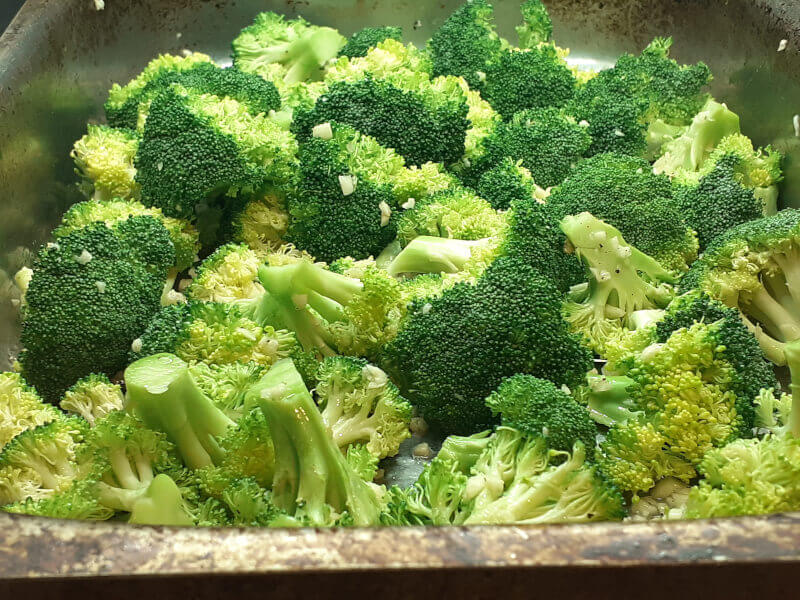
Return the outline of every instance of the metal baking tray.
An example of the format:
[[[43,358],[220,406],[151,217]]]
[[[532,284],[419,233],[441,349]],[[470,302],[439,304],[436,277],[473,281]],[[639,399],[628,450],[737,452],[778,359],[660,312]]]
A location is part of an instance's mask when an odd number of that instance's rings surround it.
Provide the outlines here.
[[[800,514],[694,522],[610,523],[532,527],[484,527],[299,530],[182,529],[64,521],[0,514],[0,582],[28,578],[52,580],[59,578],[305,574],[434,570],[438,573],[521,568],[544,574],[550,567],[590,568],[735,565],[739,569],[758,564],[796,563],[800,557]],[[112,81],[126,81],[157,53],[200,50],[226,61],[231,38],[261,10],[274,10],[338,28],[346,34],[367,25],[393,24],[403,26],[407,41],[422,43],[460,0],[106,0],[105,10],[95,11],[94,0],[28,0],[0,41],[0,367],[5,369],[15,346],[18,325],[2,279],[30,258],[30,250],[43,240],[64,209],[77,199],[69,151],[88,121],[102,121],[102,103]],[[743,128],[759,144],[772,143],[788,155],[783,197],[787,205],[800,206],[800,145],[792,121],[800,106],[800,1],[766,0],[548,0],[559,44],[571,48],[574,61],[604,65],[624,51],[638,51],[656,35],[674,35],[674,56],[683,61],[705,60],[714,70],[713,92],[741,116]],[[494,0],[501,34],[510,35],[518,14],[516,1]],[[785,50],[777,52],[782,39],[789,40]]]

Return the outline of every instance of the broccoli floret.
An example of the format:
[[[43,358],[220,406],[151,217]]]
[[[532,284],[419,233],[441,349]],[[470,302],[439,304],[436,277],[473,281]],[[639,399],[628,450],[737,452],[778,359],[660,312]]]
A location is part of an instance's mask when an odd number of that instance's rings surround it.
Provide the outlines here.
[[[537,185],[547,188],[562,182],[589,147],[590,139],[586,132],[586,128],[556,108],[541,108],[522,111],[515,114],[508,122],[500,123],[492,134],[482,140],[483,153],[462,176],[467,185],[475,186],[484,172],[502,163],[507,157],[517,161],[530,172]]]
[[[279,508],[303,522],[313,526],[329,526],[337,522],[363,526],[375,525],[379,522],[380,504],[375,492],[351,467],[329,434],[313,400],[291,360],[285,359],[275,364],[252,391],[253,395],[267,418],[275,447],[275,474],[272,485],[272,501]]]
[[[739,309],[745,323],[759,341],[766,356],[777,365],[785,364],[783,348],[785,342],[800,338],[800,274],[796,273],[798,261],[798,242],[800,234],[800,210],[786,209],[774,215],[744,223],[728,230],[712,241],[701,258],[682,279],[681,286],[684,290],[699,289],[730,307]]]
[[[580,345],[578,338],[569,334],[560,314],[560,295],[554,285],[532,268],[513,258],[501,257],[493,262],[475,284],[458,283],[437,297],[425,298],[412,302],[397,337],[389,344],[383,355],[383,364],[406,397],[416,406],[431,425],[446,432],[469,433],[482,429],[493,420],[484,400],[504,378],[519,372],[548,378],[558,385],[579,383],[591,366],[590,355]]]
[[[231,419],[238,422],[245,414],[250,407],[245,406],[245,397],[250,387],[255,384],[266,371],[266,367],[252,362],[236,362],[221,364],[209,364],[202,362],[192,365],[192,375],[198,386],[206,396]]]
[[[300,17],[287,21],[283,16],[273,12],[262,12],[256,16],[253,24],[243,29],[232,44],[234,65],[245,72],[256,73],[268,79],[276,78],[276,72],[269,67],[279,65],[277,71],[283,83],[289,85],[319,77],[326,62],[335,57],[346,42],[345,38],[332,28],[315,26]]]
[[[516,113],[528,109],[551,107],[563,107],[571,100],[575,92],[576,82],[571,71],[558,55],[556,48],[548,43],[526,50],[507,50],[501,53],[498,59],[488,66],[481,93],[497,112],[507,121]]]
[[[112,384],[105,374],[90,374],[77,382],[67,390],[59,405],[64,410],[81,416],[88,422],[90,426],[94,427],[97,421],[116,411],[121,411],[124,406],[124,399],[120,384]]]
[[[128,199],[137,199],[140,195],[140,187],[135,180],[136,171],[134,161],[139,145],[139,138],[135,131],[110,127],[103,125],[88,125],[87,134],[75,142],[71,154],[75,164],[75,171],[80,176],[82,181],[80,186],[86,195],[98,200],[109,200],[113,198]]]
[[[347,462],[356,473],[366,482],[372,482],[377,474],[379,461],[378,457],[371,453],[365,444],[352,444],[347,446],[346,455]]]
[[[700,170],[716,146],[726,137],[739,134],[740,124],[738,115],[729,110],[726,105],[709,99],[682,134],[664,143],[660,150],[661,156],[654,162],[653,169],[656,173],[664,173],[670,176],[696,181]]]
[[[582,442],[576,442],[571,452],[551,452],[541,436],[528,436],[512,428],[501,427],[496,430],[487,448],[478,460],[465,487],[464,499],[472,504],[469,515],[463,524],[522,524],[618,520],[624,515],[622,495],[594,466],[586,463],[586,449]],[[552,464],[559,458],[565,459],[559,464]]]
[[[664,308],[673,296],[672,288],[668,284],[675,283],[675,278],[655,260],[628,244],[617,229],[585,212],[574,216],[565,216],[560,225],[578,256],[586,263],[590,275],[587,297],[581,301],[565,300],[563,307],[563,314],[572,331],[583,335],[589,347],[604,357],[606,342],[615,343],[615,338],[622,328],[634,329],[631,319],[635,311]]]
[[[642,159],[612,154],[602,154],[581,162],[560,186],[554,189],[546,203],[560,217],[586,212],[618,229],[627,242],[663,265],[668,270],[683,271],[696,259],[698,243],[694,232],[687,225],[674,201],[670,181],[666,176],[654,174],[649,163]]]
[[[353,34],[339,51],[338,56],[342,56],[350,58],[366,56],[369,50],[385,40],[390,39],[402,42],[402,29],[399,27],[387,27],[366,27]]]
[[[82,478],[85,470],[77,462],[77,450],[88,428],[87,422],[78,417],[62,417],[40,426],[23,431],[6,444],[0,453],[0,504],[5,504],[23,501],[27,498],[40,499],[65,490],[75,481]]]
[[[508,210],[514,203],[528,201],[535,199],[543,202],[550,193],[536,184],[529,170],[523,166],[522,161],[506,157],[497,165],[483,172],[475,185],[475,189],[478,195],[488,201],[492,207],[498,210]]]
[[[492,6],[485,0],[470,0],[459,7],[432,36],[428,43],[427,48],[432,60],[432,71],[434,76],[445,75],[453,75],[463,77],[471,88],[481,90],[489,65],[497,59],[508,43],[496,33]]]
[[[585,152],[585,156],[594,156],[599,154],[614,153],[636,156],[644,154],[647,146],[645,135],[648,128],[641,121],[641,116],[645,109],[645,104],[641,99],[614,92],[608,89],[601,83],[595,84],[596,77],[577,90],[573,99],[565,108],[565,112],[573,116],[578,123],[584,126],[591,142]]]
[[[224,228],[223,237],[235,242],[244,244],[260,256],[277,250],[284,244],[289,222],[286,194],[279,190],[273,189],[254,197],[243,199],[239,202],[229,202],[227,206],[227,214],[224,219]]]
[[[41,250],[34,266],[34,274],[27,293],[21,340],[24,350],[19,358],[25,378],[50,402],[57,402],[69,386],[90,373],[115,374],[124,367],[131,342],[141,333],[150,319],[160,309],[160,299],[165,285],[167,268],[174,263],[174,250],[167,231],[158,221],[148,216],[129,218],[111,230],[103,224],[94,224],[75,231]]]
[[[52,234],[58,239],[76,230],[98,221],[104,222],[108,227],[113,228],[122,221],[135,216],[150,216],[160,221],[167,230],[174,247],[176,256],[174,267],[175,271],[182,271],[193,266],[200,248],[197,229],[188,221],[164,216],[160,209],[146,207],[137,201],[113,199],[106,201],[90,201],[77,203],[70,207],[64,215],[58,228]]]
[[[403,158],[392,150],[384,148],[373,138],[360,134],[348,126],[326,123],[319,126],[320,132],[300,146],[300,181],[297,191],[289,195],[288,207],[290,220],[286,238],[301,249],[307,251],[320,260],[330,261],[347,256],[360,260],[377,254],[396,236],[396,215],[411,198],[421,198],[449,185],[452,179],[441,172],[437,166],[429,163],[418,169],[406,169]]]
[[[330,432],[336,444],[343,450],[357,444],[364,443],[366,449],[378,459],[397,454],[401,442],[410,436],[409,428],[412,409],[383,371],[362,359],[338,356],[326,358],[320,365],[316,390],[317,401],[320,406],[323,421]]]
[[[106,520],[114,516],[114,511],[98,503],[91,489],[94,482],[88,481],[74,481],[66,490],[42,497],[31,497],[0,507],[0,511],[27,515],[53,518],[97,521]]]
[[[167,54],[163,54],[150,61],[140,74],[124,86],[113,84],[104,107],[108,121],[113,125],[120,123],[128,123],[130,128],[134,129],[137,123],[138,101],[146,87],[166,73],[179,73],[193,69],[198,65],[205,64],[213,65],[212,59],[207,55],[195,52],[184,56],[178,56]]]
[[[552,22],[545,6],[540,0],[527,0],[520,7],[523,19],[522,23],[516,27],[520,48],[532,48],[550,41],[553,29]]]
[[[236,362],[252,362],[266,367],[290,355],[297,343],[293,335],[287,331],[277,331],[271,327],[264,327],[243,316],[241,310],[235,305],[213,302],[192,302],[166,307],[151,320],[146,329],[133,343],[129,361],[133,362],[143,357],[166,352],[171,353],[190,363],[199,361],[210,364],[228,364]]]
[[[46,424],[61,417],[61,413],[53,406],[44,402],[36,391],[26,383],[20,374],[11,372],[0,373],[0,450],[15,437],[24,431]]]
[[[581,442],[585,448],[594,448],[597,434],[597,429],[587,410],[567,393],[557,388],[552,382],[527,375],[515,375],[504,380],[500,385],[486,400],[487,405],[495,415],[500,414],[502,425],[513,428],[530,436],[542,436],[546,441],[548,448],[569,453],[576,442]]]
[[[187,297],[191,300],[228,303],[253,299],[262,296],[264,291],[258,280],[258,270],[263,262],[257,253],[244,244],[231,243],[221,246],[205,259],[196,270],[196,275],[186,291]]]
[[[195,94],[176,84],[156,95],[151,104],[135,163],[137,170],[136,180],[141,186],[144,203],[161,208],[167,216],[192,218],[196,205],[221,195],[234,196],[253,192],[268,184],[285,185],[293,178],[297,147],[294,137],[277,123],[263,114],[251,115],[244,105],[231,98],[204,94]]]
[[[225,454],[218,441],[234,423],[203,392],[193,377],[188,365],[177,356],[165,353],[145,357],[131,364],[125,371],[128,408],[141,418],[148,426],[157,431],[163,431],[176,446],[186,465],[193,469],[222,463]]]

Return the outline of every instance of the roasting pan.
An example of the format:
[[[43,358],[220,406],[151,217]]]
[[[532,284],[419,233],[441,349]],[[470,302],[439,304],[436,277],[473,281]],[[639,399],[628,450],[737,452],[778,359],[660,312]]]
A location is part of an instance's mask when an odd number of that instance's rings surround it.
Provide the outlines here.
[[[694,568],[704,585],[729,585],[729,597],[753,597],[748,589],[766,591],[782,572],[796,581],[800,556],[800,514],[690,522],[572,525],[537,527],[390,528],[367,530],[204,530],[73,522],[0,514],[0,593],[10,581],[128,578],[136,582],[167,576],[231,582],[229,577],[298,575],[317,586],[310,597],[328,597],[324,576],[358,573],[347,589],[365,591],[376,584],[384,598],[401,596],[368,579],[383,572],[385,582],[415,581],[415,598],[443,590],[468,589],[461,597],[479,597],[487,585],[508,589],[523,572],[564,590],[605,568],[614,586],[622,572],[652,573],[662,567]],[[261,10],[274,10],[338,28],[346,35],[366,25],[402,25],[407,40],[421,44],[459,2],[453,0],[105,0],[105,10],[95,10],[94,0],[29,0],[0,40],[0,369],[7,368],[15,347],[18,324],[8,294],[7,277],[27,261],[66,207],[77,199],[69,151],[88,121],[102,121],[102,102],[112,81],[126,81],[157,53],[199,49],[224,62],[228,57],[230,39]],[[624,51],[638,51],[655,35],[674,35],[674,57],[683,61],[705,60],[714,72],[713,92],[741,116],[743,130],[759,144],[771,143],[787,154],[783,204],[800,207],[800,142],[792,120],[800,107],[800,0],[548,0],[559,45],[571,47],[573,61],[604,66]],[[517,17],[516,1],[494,0],[500,32],[510,37]],[[192,598],[216,594],[214,583],[193,587]],[[141,588],[113,588],[116,597],[133,597]],[[755,588],[742,587],[745,575],[762,579]],[[605,598],[599,586],[579,597]],[[668,588],[662,583],[644,594],[654,597]],[[569,573],[555,584],[545,574]],[[442,576],[451,583],[436,588]],[[689,585],[680,595],[693,597]]]

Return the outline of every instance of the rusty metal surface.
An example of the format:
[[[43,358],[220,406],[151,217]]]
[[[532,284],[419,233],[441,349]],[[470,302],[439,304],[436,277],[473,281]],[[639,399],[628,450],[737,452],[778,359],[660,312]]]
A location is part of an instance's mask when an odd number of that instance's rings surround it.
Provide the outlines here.
[[[0,579],[195,574],[255,574],[365,570],[631,566],[796,562],[800,556],[800,515],[689,522],[571,526],[344,530],[202,530],[132,527],[123,524],[66,522],[0,514]],[[29,257],[24,250],[41,241],[65,207],[75,199],[74,177],[68,155],[72,141],[81,135],[87,119],[101,119],[103,96],[113,80],[126,80],[156,53],[190,48],[207,51],[220,60],[227,56],[229,39],[260,10],[273,9],[339,27],[346,34],[361,26],[390,23],[403,26],[410,41],[422,42],[460,0],[417,2],[410,0],[317,0],[284,2],[280,0],[108,0],[105,12],[94,12],[91,0],[29,0],[0,41],[0,370],[15,342],[15,312],[4,293],[3,279]],[[676,57],[686,61],[705,59],[717,75],[712,90],[742,116],[743,129],[760,143],[772,142],[789,154],[785,194],[791,204],[800,206],[800,169],[795,169],[800,151],[790,120],[800,109],[800,3],[796,0],[549,0],[559,42],[572,48],[577,58],[607,61],[623,51],[636,51],[655,35],[676,34]],[[515,19],[516,0],[496,0],[501,32],[508,35]],[[780,39],[790,40],[785,52],[776,52]]]
[[[73,522],[31,518],[15,515],[0,515],[0,579],[111,576],[249,574],[416,569],[486,569],[518,567],[589,567],[664,566],[762,563],[766,561],[795,562],[800,561],[800,514],[705,521],[624,524],[612,523],[534,527],[474,527],[342,529],[204,529],[130,526],[123,524]]]

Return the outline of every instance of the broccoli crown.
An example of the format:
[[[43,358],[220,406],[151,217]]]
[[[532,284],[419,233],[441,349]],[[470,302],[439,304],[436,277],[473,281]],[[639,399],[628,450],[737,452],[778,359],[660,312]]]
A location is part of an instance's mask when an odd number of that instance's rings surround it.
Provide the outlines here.
[[[701,257],[681,281],[682,290],[699,289],[730,307],[739,309],[746,325],[758,339],[766,356],[778,365],[785,364],[784,342],[800,338],[800,311],[797,307],[800,296],[800,275],[797,271],[800,234],[800,210],[786,209],[775,215],[746,222],[729,229],[714,239]]]
[[[540,0],[527,0],[520,7],[523,19],[522,23],[516,27],[520,48],[532,48],[550,41],[553,29],[552,22],[545,6]]]
[[[252,362],[235,362],[219,364],[211,364],[200,362],[192,365],[192,375],[198,386],[206,396],[231,419],[237,422],[244,416],[250,407],[245,405],[245,397],[250,387],[256,383],[265,372],[266,367]]]
[[[147,104],[161,91],[168,88],[173,84],[177,84],[196,93],[211,94],[221,97],[229,97],[241,103],[254,115],[261,113],[268,113],[280,107],[280,97],[274,84],[256,75],[244,72],[235,67],[221,68],[210,62],[200,61],[184,69],[164,69],[135,93],[130,95],[123,104],[116,106],[106,105],[106,112],[109,123],[114,126],[141,130],[148,111]]]
[[[290,354],[296,343],[294,336],[286,331],[276,331],[270,327],[263,327],[245,317],[237,306],[223,303],[191,301],[187,303],[165,307],[152,319],[145,330],[132,346],[129,361],[131,362],[150,355],[169,352],[188,362],[202,362],[210,364],[227,364],[237,362],[250,362],[267,366]]]
[[[500,383],[503,378],[518,373],[526,373],[551,379],[555,384],[577,384],[591,367],[591,356],[580,345],[578,338],[569,334],[560,315],[560,294],[552,284],[532,268],[513,258],[503,257],[495,260],[476,284],[460,283],[444,291],[441,296],[412,301],[406,320],[397,336],[388,346],[383,357],[386,367],[404,393],[420,410],[430,424],[446,432],[471,433],[482,429],[493,420],[484,400]]]
[[[631,245],[660,262],[665,267],[671,270],[684,270],[697,256],[697,241],[694,233],[687,225],[673,199],[671,183],[667,177],[653,173],[649,163],[642,159],[612,154],[602,154],[580,162],[563,183],[552,192],[546,203],[560,217],[586,212],[616,228]]]
[[[314,526],[332,525],[337,522],[363,526],[376,525],[379,519],[380,505],[376,494],[349,464],[328,432],[317,408],[300,375],[294,367],[291,360],[286,359],[275,364],[251,392],[267,418],[275,448],[275,474],[272,485],[272,500],[277,507],[305,523]]]
[[[282,81],[286,84],[294,84],[318,77],[324,64],[329,60],[335,57],[346,41],[336,30],[312,25],[301,17],[286,21],[284,16],[273,12],[262,12],[256,16],[253,24],[243,29],[232,44],[233,58],[234,65],[245,72],[256,73],[267,79],[273,79],[278,72]]]
[[[507,157],[519,162],[529,171],[537,185],[547,188],[561,183],[586,151],[590,143],[590,139],[586,132],[586,128],[556,108],[548,107],[517,112],[510,121],[499,124],[494,132],[483,140],[483,154],[465,174],[465,181],[473,186],[483,172],[499,164]]]
[[[150,61],[140,74],[124,86],[113,84],[104,108],[109,122],[113,124],[114,119],[131,123],[130,128],[135,128],[137,122],[138,100],[142,95],[143,90],[155,80],[167,73],[178,73],[192,69],[200,64],[213,64],[212,59],[207,55],[195,52],[184,56],[163,54]]]
[[[23,501],[27,498],[39,499],[67,489],[76,480],[82,477],[82,469],[76,461],[78,448],[88,428],[86,422],[78,417],[63,417],[22,432],[5,445],[0,453],[0,504],[4,504]]]
[[[467,119],[468,108],[460,87],[456,95],[440,91],[433,85],[423,86],[419,91],[402,89],[390,82],[368,76],[355,82],[342,81],[333,83],[325,94],[320,97],[312,109],[297,109],[291,130],[301,139],[306,139],[315,125],[330,121],[335,121],[349,125],[367,135],[374,137],[379,143],[396,151],[411,165],[420,165],[427,162],[454,162],[464,154],[464,142],[469,123]]]
[[[21,342],[25,349],[19,358],[26,380],[36,386],[45,399],[55,403],[69,386],[90,373],[114,374],[124,367],[131,342],[143,331],[150,318],[159,310],[161,293],[164,286],[166,267],[174,262],[174,255],[166,256],[173,247],[167,232],[159,222],[150,216],[128,218],[112,231],[102,224],[94,224],[75,231],[39,252],[34,268],[34,274],[27,292]],[[151,269],[152,261],[159,263],[160,269]]]
[[[114,516],[115,511],[100,504],[95,497],[93,481],[76,481],[63,491],[54,493],[43,497],[36,497],[28,496],[23,500],[12,503],[2,507],[3,512],[13,513],[52,518],[97,521],[106,520]]]
[[[529,109],[549,107],[564,107],[572,98],[575,91],[576,81],[571,71],[558,55],[555,47],[549,43],[526,50],[506,50],[501,53],[498,59],[490,64],[486,70],[486,76],[481,93],[497,112],[505,119],[509,119],[517,112]]]
[[[580,441],[586,448],[594,448],[597,429],[587,410],[579,404],[567,393],[559,389],[550,381],[527,375],[515,375],[504,380],[500,385],[486,400],[487,405],[495,415],[499,414],[503,426],[510,427],[532,436],[544,436],[549,448],[566,452],[570,452],[576,442]]]
[[[224,232],[222,238],[244,244],[259,255],[263,255],[277,250],[284,244],[289,222],[286,193],[277,189],[270,189],[251,198],[244,197],[236,201],[228,202],[226,206],[226,214],[223,221]]]
[[[44,403],[36,391],[26,383],[19,373],[8,372],[0,374],[0,449],[10,442],[14,437],[26,430],[46,424],[60,417],[61,413],[52,405]]]
[[[122,410],[124,406],[124,398],[120,385],[111,383],[106,375],[93,373],[81,379],[66,391],[59,405],[64,410],[82,416],[93,428],[98,420],[113,412]]]
[[[463,4],[451,14],[441,27],[430,38],[427,48],[432,60],[432,71],[434,76],[445,75],[453,75],[463,77],[472,89],[481,89],[488,66],[496,60],[508,43],[496,34],[492,6],[485,0],[471,0]]]
[[[220,445],[219,440],[234,422],[225,415],[202,390],[192,375],[189,365],[175,355],[163,353],[142,358],[128,366],[125,371],[125,380],[127,392],[127,407],[150,428],[165,433],[170,441],[175,444],[185,464],[192,469],[221,464],[226,454]]]
[[[616,153],[634,156],[642,155],[646,150],[646,125],[640,121],[646,104],[638,98],[616,93],[606,88],[597,76],[578,88],[572,101],[565,107],[565,112],[573,116],[575,120],[584,125],[591,142],[585,153],[586,157],[607,153]]]
[[[507,224],[507,218],[498,212],[486,201],[467,188],[453,187],[424,198],[417,199],[412,207],[401,214],[397,222],[397,237],[404,246],[418,236],[428,236],[466,240],[479,240],[485,238],[504,235]]]
[[[353,34],[339,51],[338,56],[342,56],[350,58],[366,56],[369,50],[373,48],[383,41],[389,39],[398,41],[402,41],[402,29],[398,27],[384,26],[386,27],[366,27]]]
[[[672,288],[667,284],[676,282],[674,277],[655,260],[628,244],[617,229],[587,213],[581,213],[574,216],[570,215],[561,220],[561,226],[575,252],[587,265],[589,274],[588,291],[586,297],[579,301],[568,299],[563,303],[563,315],[573,331],[585,335],[588,346],[604,357],[607,344],[616,344],[622,327],[634,328],[631,323],[634,312],[666,307],[673,295]]]
[[[402,397],[383,371],[362,359],[351,357],[336,356],[326,358],[320,365],[317,377],[316,393],[323,420],[337,445],[344,450],[356,444],[364,444],[367,451],[378,459],[397,454],[401,442],[410,436],[409,426],[412,413],[411,405]]]
[[[715,449],[706,454],[698,469],[703,477],[699,484],[691,489],[685,513],[686,518],[708,518],[796,511],[800,505],[800,439],[789,436],[770,436],[762,440],[748,439],[737,440],[722,448]]]
[[[135,131],[128,129],[118,129],[102,125],[93,125],[89,124],[85,135],[75,142],[71,154],[75,164],[76,173],[80,176],[83,182],[81,186],[84,192],[96,199],[109,200],[113,198],[130,199],[139,198],[140,188],[135,179],[136,170],[134,166],[134,160],[139,144],[139,138]]]
[[[59,226],[53,233],[56,238],[60,238],[74,231],[101,220],[111,228],[134,216],[150,216],[160,221],[167,230],[174,247],[176,256],[174,267],[179,271],[189,268],[195,262],[199,247],[198,231],[193,225],[184,220],[164,216],[160,209],[146,207],[137,201],[113,199],[105,201],[93,200],[74,204],[65,213]]]
[[[756,198],[752,190],[742,185],[736,178],[737,166],[742,160],[735,155],[729,154],[720,159],[715,165],[714,169],[700,179],[696,186],[677,186],[674,193],[676,205],[681,209],[688,225],[697,232],[699,247],[701,251],[717,236],[734,226],[763,216],[763,207],[761,201]]]
[[[470,503],[469,514],[463,524],[525,524],[567,522],[580,522],[619,519],[624,512],[624,503],[620,492],[597,469],[586,462],[586,447],[578,441],[569,452],[550,452],[541,436],[530,436],[511,428],[499,427],[475,465],[465,487],[464,499]]]
[[[475,185],[475,189],[478,195],[488,201],[492,207],[498,210],[508,210],[514,203],[528,201],[534,198],[542,200],[546,197],[546,192],[535,183],[529,170],[523,166],[521,160],[517,161],[507,156],[495,166],[483,172]]]
[[[187,297],[192,300],[222,302],[244,301],[259,297],[265,292],[258,281],[258,269],[263,262],[256,253],[245,244],[230,243],[221,246],[205,259],[196,270],[196,275],[186,291]]]
[[[142,187],[142,197],[145,203],[162,209],[167,216],[192,218],[197,204],[220,193],[230,196],[253,192],[268,184],[284,185],[292,179],[296,152],[296,143],[293,136],[263,114],[251,115],[242,104],[233,99],[206,94],[193,94],[176,84],[157,94],[151,104],[136,160],[137,180]]]

